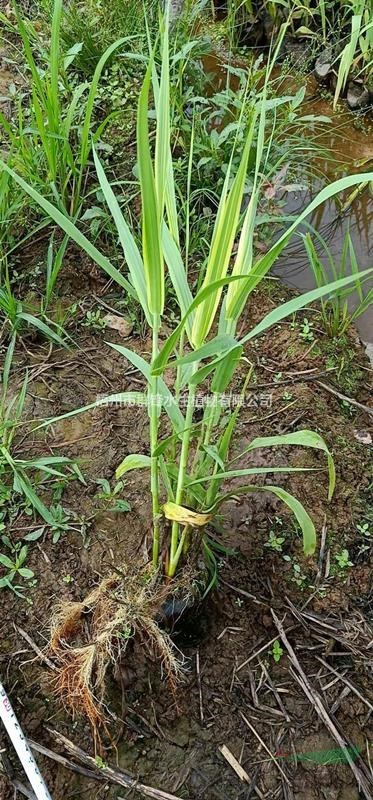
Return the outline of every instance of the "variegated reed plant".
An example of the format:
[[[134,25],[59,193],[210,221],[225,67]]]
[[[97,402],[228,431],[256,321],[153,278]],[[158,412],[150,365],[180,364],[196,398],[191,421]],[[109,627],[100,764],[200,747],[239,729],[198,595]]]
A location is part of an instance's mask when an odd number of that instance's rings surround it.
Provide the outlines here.
[[[114,395],[123,402],[136,400],[147,405],[149,414],[149,453],[128,455],[117,468],[117,477],[138,468],[149,469],[152,504],[153,543],[152,562],[155,570],[164,570],[167,576],[173,577],[187,553],[195,546],[203,547],[209,560],[213,558],[204,531],[225,499],[242,492],[270,491],[286,503],[294,514],[303,532],[304,549],[307,554],[314,552],[316,540],[314,524],[298,499],[276,485],[258,486],[252,483],[237,485],[227,493],[224,482],[271,473],[288,473],[297,469],[288,466],[237,468],[229,453],[239,412],[237,406],[222,431],[221,421],[225,394],[243,355],[245,343],[264,333],[272,326],[312,302],[356,280],[356,276],[346,277],[284,303],[270,312],[242,338],[237,337],[237,325],[251,294],[266,275],[298,226],[316,207],[337,193],[373,177],[367,174],[346,177],[323,189],[264,255],[254,258],[253,241],[265,156],[266,80],[261,100],[252,112],[252,121],[239,168],[233,179],[229,164],[218,208],[207,260],[194,297],[188,279],[188,230],[179,230],[178,206],[170,143],[171,133],[168,26],[166,15],[160,36],[161,68],[159,75],[152,54],[139,98],[137,128],[138,162],[142,204],[142,242],[140,248],[121,211],[116,197],[94,148],[93,152],[99,182],[117,229],[129,275],[128,281],[69,219],[4,164],[15,180],[73,240],[87,252],[111,277],[138,299],[152,333],[152,352],[149,362],[128,348],[115,344],[111,345],[143,374],[147,387],[146,393]],[[303,430],[281,436],[265,436],[253,440],[242,455],[260,448],[287,445],[311,447],[324,452],[328,461],[330,499],[334,491],[335,475],[332,457],[323,439],[315,432]],[[177,298],[181,320],[162,346],[159,339],[164,314],[166,268]],[[204,410],[202,421],[194,422],[196,388],[208,381],[213,400]],[[242,199],[255,131],[256,149],[252,194],[246,210],[242,212]],[[154,100],[156,122],[153,148],[148,123],[151,88]],[[160,416],[166,412],[172,432],[165,439],[160,436]],[[185,414],[180,407],[180,396],[186,390],[188,398]],[[166,370],[174,376],[171,389],[164,380]],[[193,161],[192,152],[189,162],[189,177]],[[241,392],[246,390],[249,380],[248,375]],[[107,397],[98,404],[110,403]]]

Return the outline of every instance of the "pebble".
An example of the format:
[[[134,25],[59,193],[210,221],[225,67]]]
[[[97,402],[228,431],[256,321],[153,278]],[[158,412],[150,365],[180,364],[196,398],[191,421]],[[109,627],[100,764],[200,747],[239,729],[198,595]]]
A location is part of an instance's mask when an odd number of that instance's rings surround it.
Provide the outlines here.
[[[362,84],[355,82],[350,82],[348,86],[347,95],[347,103],[351,111],[357,111],[365,109],[368,109],[371,104],[370,99],[370,93],[368,89]]]

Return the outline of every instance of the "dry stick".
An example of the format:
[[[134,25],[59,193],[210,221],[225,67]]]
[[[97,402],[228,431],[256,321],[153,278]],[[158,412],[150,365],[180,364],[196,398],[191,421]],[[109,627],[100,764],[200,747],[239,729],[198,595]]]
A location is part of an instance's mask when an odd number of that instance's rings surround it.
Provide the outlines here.
[[[285,707],[277,688],[274,684],[264,663],[263,663],[258,659],[265,676],[267,682],[271,688],[273,692],[278,705],[287,722],[290,723],[291,719]]]
[[[233,754],[225,744],[219,747],[220,752],[232,768],[241,781],[246,781],[244,782],[250,783],[250,777],[242,766],[238,761]]]
[[[256,730],[242,712],[240,711],[240,715],[244,721],[253,733],[268,754],[278,770],[286,782],[289,786],[291,785],[289,780],[285,773],[276,759],[265,743],[259,735]]]
[[[331,672],[335,675],[349,687],[351,691],[355,693],[363,703],[367,705],[370,710],[373,711],[373,705],[365,698],[351,681],[343,675],[341,674],[335,669],[327,662],[319,656],[315,655],[316,659],[321,663]]]
[[[235,592],[242,595],[251,600],[255,603],[261,605],[269,606],[269,602],[265,601],[258,600],[256,596],[239,587],[236,587],[219,577],[219,582],[226,586]]]
[[[314,706],[317,713],[341,749],[354,775],[360,789],[367,800],[372,800],[372,796],[368,782],[363,774],[355,764],[347,748],[346,743],[339,732],[336,726],[328,714],[320,697],[310,684],[306,675],[286,635],[283,625],[277,617],[273,610],[271,610],[273,619],[278,630],[283,643],[287,650],[289,658],[295,668],[294,675],[309,701]]]
[[[235,671],[237,673],[248,664],[255,658],[270,647],[278,638],[277,634],[275,637],[268,641],[259,649],[237,667]],[[294,630],[299,625],[292,625],[287,628],[287,632]]]
[[[201,723],[205,722],[204,721],[203,697],[202,692],[201,677],[200,670],[200,666],[199,647],[196,653],[196,664],[197,680],[199,696],[200,719]]]
[[[9,779],[11,782],[15,790],[20,793],[24,795],[27,799],[28,800],[36,800],[36,797],[33,791],[31,790],[20,781],[17,779]]]
[[[98,767],[95,759],[72,742],[60,733],[47,727],[48,732],[52,734],[59,744],[65,748],[70,753],[85,764],[92,768],[96,777],[109,781],[126,788],[130,788],[154,800],[180,800],[177,796],[154,788],[139,782],[129,773],[118,768],[114,768],[109,765],[105,766],[104,772]]]
[[[275,383],[273,381],[264,383],[256,384],[252,390],[249,391],[253,392],[258,389],[267,388],[275,388],[280,387],[286,385],[307,382],[317,380],[321,377],[327,375],[336,370],[332,369],[323,371],[316,374],[310,375],[306,375],[299,373],[295,373],[298,377],[293,377],[289,373],[289,378]]]
[[[348,697],[351,693],[351,689],[347,686],[345,686],[342,691],[338,696],[336,700],[333,704],[330,709],[330,715],[334,715],[346,697]]]
[[[55,761],[64,767],[84,776],[88,778],[99,780],[105,780],[105,776],[103,772],[99,775],[96,771],[80,766],[69,759],[56,753],[31,739],[28,739],[28,743],[31,749]]]
[[[39,658],[46,663],[49,668],[56,671],[57,667],[53,663],[41,650],[31,638],[28,633],[18,626],[14,624],[15,630],[21,635],[34,651]]]
[[[339,392],[335,389],[324,383],[320,381],[317,381],[317,385],[321,387],[330,393],[356,407],[373,416],[373,409],[366,405],[362,404],[354,399],[347,396]]]
[[[256,783],[251,780],[247,772],[237,760],[226,745],[224,745],[219,747],[219,750],[223,756],[230,765],[241,781],[243,781],[249,784],[249,790],[252,789],[261,800],[265,800],[263,793],[259,789],[256,785]]]

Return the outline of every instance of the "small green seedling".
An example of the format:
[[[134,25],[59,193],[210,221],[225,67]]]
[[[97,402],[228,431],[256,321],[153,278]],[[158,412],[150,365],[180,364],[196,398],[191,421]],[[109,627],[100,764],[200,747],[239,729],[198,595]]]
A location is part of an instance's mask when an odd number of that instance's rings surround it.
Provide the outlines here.
[[[369,538],[372,536],[372,532],[370,529],[369,523],[368,522],[360,524],[357,524],[356,528],[359,533],[365,537]]]
[[[98,768],[102,770],[103,770],[107,769],[108,765],[99,755],[96,755],[95,759],[95,763]]]
[[[312,323],[306,318],[305,317],[301,325],[301,329],[299,335],[300,338],[307,342],[312,342],[314,339],[314,335],[312,329]]]
[[[269,538],[267,542],[265,542],[264,546],[269,548],[277,552],[282,552],[282,546],[285,541],[285,536],[277,536],[275,532],[272,529],[269,534]]]
[[[97,479],[96,482],[102,489],[96,494],[96,498],[103,500],[108,503],[114,501],[114,505],[108,508],[109,511],[118,512],[127,512],[131,510],[131,506],[127,501],[117,497],[120,491],[122,491],[124,485],[123,481],[116,482],[113,489],[112,489],[108,480],[103,478],[101,479]]]
[[[34,572],[30,569],[24,566],[27,557],[28,549],[27,545],[22,545],[18,543],[14,545],[6,535],[1,536],[2,543],[11,551],[11,557],[3,553],[0,554],[0,565],[5,568],[6,572],[0,579],[0,588],[8,588],[18,596],[30,602],[23,593],[24,589],[23,585],[18,585],[14,583],[14,579],[24,578],[27,582],[34,578]]]
[[[62,532],[68,530],[70,526],[70,520],[71,514],[63,508],[62,504],[58,503],[58,504],[51,506],[49,510],[53,521],[51,528],[52,532],[52,541],[55,545],[59,540],[61,536]]]
[[[100,309],[95,311],[87,311],[85,319],[82,323],[84,327],[92,328],[93,330],[100,331],[105,329],[106,325],[105,320],[101,314]]]
[[[271,654],[275,662],[278,663],[281,659],[284,653],[284,651],[278,639],[273,644]]]
[[[343,549],[340,553],[335,554],[335,559],[340,569],[344,571],[350,567],[354,566],[354,565],[352,561],[350,561],[349,552],[347,549]]]

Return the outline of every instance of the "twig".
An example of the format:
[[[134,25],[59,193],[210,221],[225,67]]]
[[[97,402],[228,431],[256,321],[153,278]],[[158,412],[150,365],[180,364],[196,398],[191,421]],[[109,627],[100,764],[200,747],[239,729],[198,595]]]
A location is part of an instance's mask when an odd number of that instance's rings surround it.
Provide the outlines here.
[[[298,373],[295,374],[301,377],[292,377],[289,372],[289,378],[281,381],[271,382],[256,384],[251,391],[255,391],[259,389],[273,387],[271,388],[275,388],[286,385],[300,383],[317,380],[335,370],[333,369],[326,370],[312,375],[306,375]]]
[[[28,743],[31,749],[55,761],[64,767],[84,776],[88,778],[99,780],[104,780],[106,776],[102,773],[98,775],[96,771],[80,766],[69,759],[56,753],[48,748],[31,739],[28,739]]]
[[[233,591],[249,599],[253,600],[257,604],[268,606],[268,602],[257,600],[256,596],[239,587],[236,587],[219,577],[219,583],[221,583],[229,588]]]
[[[28,633],[18,626],[14,624],[14,627],[21,636],[30,646],[41,660],[45,662],[50,669],[55,670],[57,669],[51,660],[45,655],[31,638]]]
[[[226,745],[223,745],[218,748],[220,752],[232,768],[241,781],[246,781],[244,782],[250,783],[250,777]]]
[[[289,786],[291,785],[289,780],[285,773],[282,769],[280,765],[270,750],[252,725],[242,712],[240,711],[240,715],[246,724],[258,740],[262,746],[266,751],[275,765],[278,770],[283,777],[286,782]]]
[[[47,727],[48,732],[52,734],[59,744],[84,764],[88,765],[94,772],[95,776],[106,780],[126,788],[130,788],[154,800],[181,800],[173,794],[159,790],[139,782],[129,773],[119,768],[115,768],[109,765],[105,765],[104,771],[97,766],[95,759],[60,733]]]
[[[288,724],[291,720],[289,715],[283,703],[280,695],[270,676],[268,671],[264,663],[263,663],[258,659],[265,676],[267,682],[271,688],[273,692],[278,705]]]
[[[373,800],[368,781],[354,762],[344,740],[333,721],[330,717],[319,695],[311,685],[286,635],[283,625],[277,617],[272,608],[271,610],[273,619],[288,653],[288,656],[294,668],[293,672],[294,676],[308,699],[315,709],[318,715],[325,725],[343,752],[344,756],[354,775],[360,789],[367,800]]]
[[[356,400],[345,395],[339,392],[335,389],[324,383],[320,381],[317,381],[317,385],[321,387],[330,393],[334,395],[340,399],[347,402],[351,405],[353,405],[370,415],[373,416],[373,409],[366,405],[362,404]]]
[[[22,794],[29,800],[37,800],[35,795],[34,792],[17,779],[12,779],[11,782],[16,791],[21,793]]]
[[[335,675],[349,687],[351,691],[355,693],[363,703],[367,705],[370,710],[373,711],[373,705],[365,698],[351,681],[335,669],[327,662],[319,656],[315,655],[316,659],[326,668]]]
[[[236,673],[238,672],[264,651],[268,649],[278,638],[277,634],[275,637],[268,641],[258,650],[254,653],[247,659],[238,666],[235,671]],[[287,633],[295,629],[298,625],[293,625],[287,628]]]

